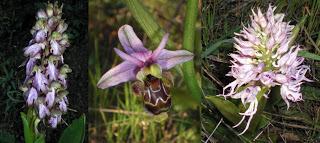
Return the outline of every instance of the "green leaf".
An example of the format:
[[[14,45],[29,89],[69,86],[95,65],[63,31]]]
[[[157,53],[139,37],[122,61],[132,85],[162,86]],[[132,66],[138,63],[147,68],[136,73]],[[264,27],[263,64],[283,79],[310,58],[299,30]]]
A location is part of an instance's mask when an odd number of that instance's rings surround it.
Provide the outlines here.
[[[170,93],[172,96],[172,104],[174,105],[173,108],[178,111],[182,111],[184,110],[186,111],[192,109],[192,110],[196,110],[198,106],[198,104],[195,100],[194,101],[192,96],[185,96],[189,94],[189,91],[188,91],[186,86],[179,88],[173,88],[171,92]]]
[[[273,88],[272,86],[271,91],[268,96],[269,97],[267,102],[266,109],[272,109],[273,107],[274,106],[278,104],[282,101],[282,98],[280,94],[280,86],[276,86],[274,87]]]
[[[226,100],[222,97],[214,96],[207,96],[206,99],[207,99],[214,104],[216,108],[220,111],[222,115],[230,121],[236,124],[240,121],[241,117],[241,115],[239,115],[240,111],[247,109],[241,104],[240,104],[238,108],[235,104],[228,100]],[[259,93],[257,95],[257,99],[259,103],[258,108],[258,109],[251,122],[248,130],[251,134],[245,133],[245,136],[250,137],[251,137],[252,134],[257,128],[257,126],[259,126],[259,128],[264,125],[266,125],[264,123],[268,121],[260,121],[262,120],[261,114],[265,107],[267,101],[263,95],[270,89],[267,87],[263,87]],[[260,127],[259,124],[261,122],[262,122],[260,125]]]
[[[45,143],[45,136],[42,134],[40,134],[36,140],[35,139],[34,143]]]
[[[236,133],[234,133],[223,125],[221,123],[220,125],[216,130],[212,136],[218,138],[218,141],[223,142],[235,142],[239,141],[239,136],[236,136]],[[204,130],[209,134],[217,127],[219,120],[220,119],[216,119],[210,116],[206,115],[206,113],[201,113],[201,122],[203,125]],[[234,136],[231,136],[232,135]]]
[[[257,129],[261,129],[265,127],[270,123],[269,118],[270,118],[272,117],[267,117],[267,115],[262,114],[261,117],[261,119],[257,127]]]
[[[215,95],[220,94],[217,92],[219,92],[215,84],[213,84],[213,82],[205,76],[202,78],[202,88],[205,96],[206,95]]]
[[[304,100],[309,100],[320,101],[320,93],[319,95],[320,91],[320,88],[308,86],[302,86],[302,87],[301,91],[304,96]]]
[[[82,143],[84,141],[85,131],[85,115],[83,115],[78,119],[73,120],[71,125],[63,131],[63,132],[59,140],[59,143]]]
[[[298,52],[298,55],[303,57],[311,59],[320,61],[320,56],[309,52],[305,50],[302,50]]]
[[[294,28],[292,31],[292,35],[290,40],[289,47],[291,47],[294,43],[299,33],[301,28],[303,27],[306,20],[308,16],[309,15],[306,15],[302,17],[299,22]]]
[[[319,30],[318,34],[317,38],[318,37],[316,41],[316,44],[319,48],[320,46],[320,32]]]
[[[21,112],[20,113],[23,124],[23,128],[24,132],[25,143],[33,143],[34,139],[34,134],[32,130],[32,127],[31,129],[29,123],[27,119],[27,115],[25,113]]]
[[[233,44],[233,39],[226,39],[224,40],[218,41],[218,42],[210,44],[206,50],[201,54],[201,58],[205,58],[206,57],[212,53],[213,53],[219,49],[219,47],[220,47],[224,44]]]
[[[146,33],[148,37],[152,40],[152,43],[158,45],[161,40],[165,32],[163,30],[159,25],[154,19],[152,16],[141,3],[139,0],[125,0],[125,2],[131,13],[135,19],[140,25]],[[171,43],[169,40],[168,44],[171,48]]]
[[[206,96],[206,99],[212,103],[214,104],[214,105],[220,112],[224,117],[235,124],[236,124],[240,121],[241,117],[239,113],[240,111],[240,110],[235,104],[228,100],[226,100],[222,97],[214,96]]]

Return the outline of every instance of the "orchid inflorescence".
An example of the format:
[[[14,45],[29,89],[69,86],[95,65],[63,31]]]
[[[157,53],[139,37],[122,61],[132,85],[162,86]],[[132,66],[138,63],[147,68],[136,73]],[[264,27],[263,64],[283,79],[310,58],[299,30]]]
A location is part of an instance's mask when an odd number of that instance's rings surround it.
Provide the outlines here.
[[[190,60],[193,58],[193,54],[191,52],[184,50],[180,50],[172,51],[164,49],[166,44],[168,40],[168,34],[164,35],[158,47],[153,51],[149,50],[145,48],[141,40],[138,38],[130,25],[124,25],[119,28],[118,35],[120,42],[124,49],[125,53],[118,49],[114,48],[115,52],[125,61],[114,67],[105,73],[101,78],[98,83],[98,87],[103,89],[120,84],[120,83],[137,80],[144,81],[148,75],[151,75],[158,78],[162,78],[162,71],[170,69],[177,65]]]
[[[302,65],[304,58],[297,56],[301,46],[297,45],[291,46],[289,44],[291,40],[293,26],[287,22],[283,22],[284,14],[273,14],[276,8],[270,5],[266,13],[264,15],[259,8],[256,14],[252,9],[251,23],[248,27],[244,27],[239,33],[235,33],[236,37],[234,38],[235,42],[234,46],[237,50],[236,52],[229,55],[234,59],[230,61],[232,62],[231,70],[227,75],[235,78],[235,80],[223,88],[223,92],[222,96],[237,99],[241,99],[243,105],[249,104],[249,106],[245,112],[239,114],[243,116],[241,120],[235,127],[239,126],[244,121],[246,117],[249,117],[245,129],[240,134],[245,133],[248,128],[253,117],[257,111],[258,105],[258,101],[257,96],[260,94],[267,98],[267,95],[270,90],[270,87],[281,86],[280,91],[281,96],[289,108],[289,101],[296,102],[302,100],[302,95],[300,92],[300,85],[305,81],[311,81],[304,76],[309,69],[308,65]],[[267,89],[265,93],[262,89]]]
[[[62,15],[62,6],[59,7],[58,3],[53,3],[55,4],[48,3],[47,8],[39,10],[36,16],[37,21],[31,32],[33,39],[29,41],[29,45],[24,49],[24,55],[28,58],[26,62],[26,77],[22,89],[26,98],[27,105],[34,108],[37,112],[39,118],[49,124],[51,127],[56,128],[57,124],[61,122],[61,118],[62,114],[66,113],[68,104],[67,95],[68,94],[67,87],[67,73],[71,73],[71,70],[67,64],[64,64],[63,55],[66,48],[69,47],[68,35],[64,33],[68,26],[61,17]]]

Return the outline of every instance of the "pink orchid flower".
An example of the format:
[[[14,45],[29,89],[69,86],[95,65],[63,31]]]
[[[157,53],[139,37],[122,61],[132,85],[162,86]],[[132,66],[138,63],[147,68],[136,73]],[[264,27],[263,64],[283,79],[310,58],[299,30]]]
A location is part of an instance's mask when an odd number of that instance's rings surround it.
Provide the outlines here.
[[[145,68],[156,65],[159,69],[160,74],[164,70],[168,70],[177,65],[183,63],[192,59],[194,55],[190,52],[185,50],[180,50],[172,51],[164,49],[167,42],[169,34],[165,34],[160,43],[158,47],[153,51],[149,50],[145,48],[141,40],[138,38],[133,29],[130,25],[123,25],[118,32],[118,36],[122,46],[123,46],[125,53],[114,47],[116,54],[120,56],[124,61],[118,65],[114,67],[105,73],[99,81],[97,85],[98,87],[103,89],[117,85],[121,83],[135,80],[139,79],[138,74],[141,71]]]
[[[256,97],[262,88],[265,87],[269,88],[276,86],[281,86],[280,94],[289,109],[290,104],[289,101],[294,102],[303,100],[302,95],[300,91],[302,82],[309,82],[313,81],[308,79],[304,75],[311,69],[307,66],[302,64],[305,58],[298,57],[298,52],[300,48],[299,44],[293,46],[289,45],[291,39],[293,26],[288,23],[283,21],[284,14],[274,14],[276,7],[269,6],[267,13],[263,15],[259,7],[257,13],[252,10],[251,24],[241,30],[240,33],[235,33],[236,37],[234,38],[235,42],[234,46],[237,50],[236,53],[230,54],[232,61],[231,71],[227,75],[235,78],[235,80],[224,87],[222,95],[226,98],[229,97],[236,99],[240,99],[244,105],[249,104],[249,106],[244,113],[238,113],[243,116],[243,117],[238,124],[233,127],[238,127],[248,116],[247,124],[244,130],[240,134],[240,135],[246,132],[249,127],[251,120],[256,112],[258,107],[258,101]],[[267,93],[262,95],[267,98]],[[243,90],[240,88],[246,88]]]

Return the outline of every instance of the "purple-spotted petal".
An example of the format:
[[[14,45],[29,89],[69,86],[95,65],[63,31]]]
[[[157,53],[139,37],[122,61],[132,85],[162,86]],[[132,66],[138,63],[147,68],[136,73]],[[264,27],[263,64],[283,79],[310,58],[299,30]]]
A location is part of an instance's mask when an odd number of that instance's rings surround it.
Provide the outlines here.
[[[242,64],[250,64],[254,61],[249,57],[237,54],[230,54],[231,57],[236,61]]]
[[[39,118],[41,119],[50,114],[49,110],[48,109],[45,105],[41,104],[40,103],[38,107],[39,113]]]
[[[286,52],[287,50],[288,52],[289,46],[289,42],[291,41],[289,41],[281,43],[280,47],[277,49],[277,53],[275,54],[280,55]]]
[[[285,65],[288,60],[289,60],[291,52],[292,52],[292,49],[290,49],[290,51],[282,56],[278,61],[278,63],[277,61],[278,66],[282,66]]]
[[[55,115],[51,116],[48,122],[49,124],[52,128],[56,128],[58,123],[62,122],[61,121],[61,115],[59,114],[60,115]]]
[[[67,105],[68,103],[69,105],[68,99],[65,95],[63,98],[63,99]]]
[[[49,121],[48,122],[52,128],[56,128],[58,123],[58,118],[56,117],[50,117]]]
[[[27,102],[28,106],[32,105],[34,102],[38,97],[38,93],[35,88],[32,87],[28,92],[27,97]]]
[[[61,84],[66,88],[67,88],[67,82],[65,78],[65,76],[63,76],[59,75],[58,79],[59,79]]]
[[[37,71],[35,75],[35,77],[33,81],[33,86],[39,91],[43,91],[43,92],[47,91],[48,80],[46,78],[40,71]]]
[[[283,84],[280,89],[280,93],[282,98],[285,102],[287,105],[287,109],[289,109],[290,105],[289,99],[290,100],[294,102],[302,100],[302,96],[299,92],[300,89],[296,89],[294,88],[299,88],[298,86],[294,86],[286,84]],[[293,91],[292,89],[293,87]]]
[[[178,64],[180,64],[188,61],[193,59],[193,54],[190,52],[185,50],[169,51],[171,50],[162,49],[160,53],[157,57],[156,62],[160,65],[163,70],[167,70],[170,69]]]
[[[46,102],[48,107],[51,108],[53,105],[55,98],[55,91],[52,87],[52,91],[47,93],[46,95],[45,102]]]
[[[30,58],[27,63],[26,66],[26,74],[28,77],[31,73],[35,64],[36,59],[34,58]]]
[[[36,43],[34,44],[33,44],[29,46],[24,49],[24,54],[25,56],[29,56],[33,57],[37,55],[39,53],[43,46],[43,44],[40,44]]]
[[[254,46],[251,42],[247,41],[244,41],[239,39],[235,37],[234,38],[235,42],[236,40],[237,45],[241,46],[242,47],[250,48],[250,47]]]
[[[50,81],[55,80],[57,80],[58,76],[59,75],[58,70],[55,65],[51,62],[48,62],[47,71],[48,76],[49,74],[49,79]]]
[[[45,11],[41,9],[41,11],[40,9],[37,13],[37,18],[47,18],[47,15]]]
[[[61,33],[65,32],[68,27],[68,24],[64,23],[65,22],[60,22],[57,28],[57,32]]]
[[[35,36],[35,40],[37,43],[41,43],[45,41],[44,40],[47,38],[47,34],[46,31],[42,30],[41,30],[37,31],[37,32]]]
[[[58,19],[55,17],[51,17],[50,19],[49,17],[48,23],[47,23],[49,28],[54,29],[55,29],[58,24]]]
[[[137,69],[138,67],[130,62],[126,61],[125,61],[120,64],[114,67],[104,74],[99,81],[97,85],[99,88],[103,89],[120,84],[121,83],[129,81],[136,79],[136,75]]]
[[[66,112],[67,110],[67,106],[64,100],[61,100],[59,103],[59,108],[62,112]]]
[[[117,55],[119,55],[123,60],[128,61],[138,66],[143,66],[143,62],[132,56],[127,54],[116,48],[114,48],[115,51]]]
[[[155,51],[153,52],[152,57],[153,59],[157,59],[157,58],[161,52],[165,47],[168,40],[169,35],[167,32],[163,37],[159,45]]]
[[[50,43],[51,47],[50,52],[54,55],[61,55],[62,52],[63,54],[64,48],[62,47],[61,46],[57,41],[53,40],[51,40]]]
[[[53,115],[55,116],[51,116],[48,122],[52,128],[56,128],[59,122],[60,124],[61,120],[61,115]]]
[[[297,46],[294,51],[290,54],[289,58],[286,63],[287,65],[291,65],[295,62],[297,58],[298,53],[299,49],[300,51],[299,46]]]
[[[267,24],[267,22],[260,9],[258,9],[258,19],[259,23],[262,28],[265,28]]]
[[[285,84],[284,83],[288,82],[288,80],[287,76],[286,76],[282,74],[276,74],[275,79],[275,80],[281,84]]]
[[[123,25],[123,26],[119,28],[118,32],[118,36],[121,43],[126,52],[126,53],[130,54],[136,52],[146,52],[148,51],[144,46],[140,39],[138,38],[133,29],[130,25]]]
[[[254,56],[256,51],[254,49],[245,47],[242,47],[236,44],[234,44],[234,47],[238,50],[240,51],[238,52],[246,56]]]
[[[266,71],[266,72],[261,73],[259,76],[261,82],[265,85],[269,86],[273,86],[274,84],[274,79],[276,75],[275,76],[274,72],[270,71]]]

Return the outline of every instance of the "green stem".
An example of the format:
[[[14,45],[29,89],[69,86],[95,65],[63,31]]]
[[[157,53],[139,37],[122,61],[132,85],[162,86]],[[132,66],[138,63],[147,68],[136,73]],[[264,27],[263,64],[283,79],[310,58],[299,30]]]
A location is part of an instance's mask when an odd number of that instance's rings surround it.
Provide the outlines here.
[[[21,120],[22,118],[23,127],[24,137],[25,143],[34,143],[42,135],[37,132],[36,129],[40,121],[37,117],[34,110],[35,109],[29,108],[26,114],[22,112],[20,112]]]
[[[149,38],[151,39],[153,44],[157,45],[161,41],[163,34],[164,36],[165,31],[161,28],[157,22],[153,17],[146,9],[139,0],[124,0],[128,8],[135,19],[143,29],[146,33]],[[172,45],[172,43],[169,39],[168,46],[171,47]]]
[[[308,16],[309,15],[306,15],[302,17],[299,22],[294,28],[292,31],[292,35],[290,39],[289,46],[290,47],[294,45],[295,41],[299,34],[300,30],[304,25]]]
[[[192,52],[196,51],[194,50],[195,40],[196,24],[198,12],[198,0],[188,0],[187,3],[187,9],[184,24],[183,44],[184,49]],[[194,61],[190,61],[184,64],[183,65],[183,71],[186,84],[192,96],[196,101],[200,103],[201,99],[201,95],[202,93],[197,81],[194,66]]]

